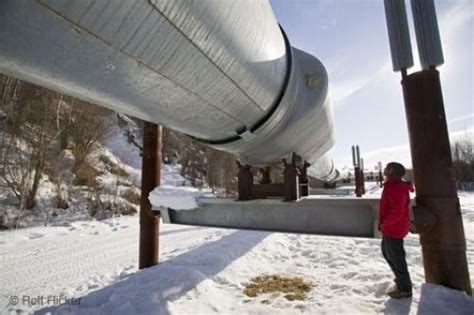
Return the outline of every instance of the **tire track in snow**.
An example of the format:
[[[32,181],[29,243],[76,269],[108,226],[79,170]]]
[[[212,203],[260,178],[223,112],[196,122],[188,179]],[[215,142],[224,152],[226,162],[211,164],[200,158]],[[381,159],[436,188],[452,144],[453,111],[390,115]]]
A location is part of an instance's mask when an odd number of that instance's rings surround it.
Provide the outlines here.
[[[137,217],[107,220],[116,223],[91,221],[86,223],[74,223],[69,227],[47,227],[26,229],[10,232],[2,232],[0,236],[3,243],[0,247],[0,260],[2,268],[0,269],[1,291],[0,309],[9,309],[8,302],[9,296],[30,296],[65,295],[69,298],[81,296],[89,291],[101,288],[125,277],[129,274],[137,270],[138,258],[139,225]],[[185,227],[170,225],[161,225],[161,261],[166,260],[210,240],[221,237],[225,233],[212,229]],[[33,239],[30,235],[44,235]],[[171,251],[167,243],[174,244]],[[175,247],[178,242],[180,247]]]

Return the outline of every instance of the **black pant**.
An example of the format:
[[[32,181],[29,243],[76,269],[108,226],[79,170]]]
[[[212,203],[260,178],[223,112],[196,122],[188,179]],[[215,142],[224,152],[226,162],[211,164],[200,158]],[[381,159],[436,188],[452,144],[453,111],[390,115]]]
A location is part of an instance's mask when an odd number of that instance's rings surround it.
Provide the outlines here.
[[[403,244],[403,239],[395,239],[384,236],[382,240],[382,253],[385,259],[388,263],[395,276],[395,283],[399,289],[405,292],[412,292],[412,285],[405,257],[405,252]]]

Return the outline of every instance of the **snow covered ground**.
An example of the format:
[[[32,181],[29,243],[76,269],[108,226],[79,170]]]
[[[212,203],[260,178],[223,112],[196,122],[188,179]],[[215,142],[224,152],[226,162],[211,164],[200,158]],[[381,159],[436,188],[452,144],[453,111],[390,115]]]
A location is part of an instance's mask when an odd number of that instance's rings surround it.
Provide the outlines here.
[[[321,313],[336,314],[373,314],[377,313],[416,314],[419,308],[420,314],[446,313],[446,308],[454,314],[464,312],[471,315],[474,311],[474,300],[459,292],[432,285],[422,285],[424,280],[420,247],[417,236],[411,235],[406,240],[407,259],[415,287],[413,299],[391,300],[384,293],[393,284],[391,272],[380,254],[380,240],[276,233],[170,225],[161,225],[160,252],[161,265],[137,272],[139,222],[137,215],[100,221],[77,221],[66,226],[38,227],[0,233],[0,312],[7,313],[17,311],[60,314],[277,314]],[[244,286],[251,278],[263,274],[275,274],[304,277],[316,284],[305,301],[288,301],[281,295],[266,295],[250,298],[243,294]],[[471,271],[471,282],[474,283],[474,194],[460,192],[467,241],[469,266]],[[69,299],[76,298],[81,300],[67,300],[71,305],[55,306],[53,297],[61,297]],[[373,188],[371,194],[376,195],[381,192]]]

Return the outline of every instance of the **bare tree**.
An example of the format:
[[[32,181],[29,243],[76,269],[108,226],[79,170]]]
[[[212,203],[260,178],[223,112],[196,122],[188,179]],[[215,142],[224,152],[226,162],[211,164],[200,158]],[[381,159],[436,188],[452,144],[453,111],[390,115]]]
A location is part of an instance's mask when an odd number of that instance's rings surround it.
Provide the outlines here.
[[[53,116],[52,104],[55,98],[57,99],[59,94],[7,77],[3,79],[2,108],[5,118],[1,126],[2,139],[0,145],[2,170],[0,174],[4,181],[18,199],[20,209],[29,209],[35,205],[35,198],[46,162],[47,152],[49,145],[54,139],[56,135],[51,131],[51,120]]]
[[[236,157],[232,154],[212,149],[204,145],[188,136],[172,130],[165,128],[163,130],[163,159],[165,163],[176,162],[182,165],[181,175],[190,181],[193,186],[201,186],[206,183],[218,193],[232,194],[236,192],[236,176],[237,172],[235,163]]]
[[[94,146],[98,143],[103,141],[110,133],[112,127],[115,122],[108,118],[110,111],[90,103],[75,99],[72,104],[73,114],[72,112],[73,122],[66,131],[67,136],[73,144],[72,149],[75,159],[74,172],[77,173],[88,157],[94,150]]]
[[[94,148],[95,144],[103,140],[114,122],[105,118],[110,116],[110,111],[88,103],[6,76],[0,76],[1,87],[0,112],[0,177],[19,201],[19,209],[31,209],[35,204],[35,198],[40,185],[43,174],[46,170],[57,186],[58,196],[58,206],[67,207],[67,186],[71,183],[62,183],[63,178],[70,175],[63,175],[61,160],[64,156],[63,149],[71,149],[74,156],[74,172],[78,172]]]
[[[207,181],[210,187],[219,189],[215,193],[223,193],[225,196],[235,194],[237,189],[236,175],[238,170],[237,171],[235,160],[236,162],[236,157],[234,155],[224,152],[218,151],[213,149],[209,149],[207,159]]]
[[[474,145],[472,139],[465,137],[457,141],[452,145],[453,165],[454,173],[458,184],[458,188],[465,189],[474,189]]]

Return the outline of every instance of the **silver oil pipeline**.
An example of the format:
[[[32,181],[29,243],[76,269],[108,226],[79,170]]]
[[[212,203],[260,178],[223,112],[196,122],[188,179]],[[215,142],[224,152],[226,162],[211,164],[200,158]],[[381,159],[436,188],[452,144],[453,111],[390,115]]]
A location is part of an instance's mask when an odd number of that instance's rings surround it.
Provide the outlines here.
[[[331,106],[327,96],[327,74],[321,63],[311,55],[291,47],[278,25],[268,1],[261,0],[233,1],[165,1],[141,0],[119,1],[106,0],[84,1],[62,1],[46,0],[30,1],[2,0],[0,7],[0,72],[7,74],[149,121],[162,124],[200,139],[219,149],[235,153],[253,164],[275,161],[293,151],[312,163],[317,160],[334,144]]]
[[[325,155],[314,162],[311,165],[307,170],[307,174],[312,177],[319,179],[319,180],[332,183],[340,179],[340,172],[336,168],[332,159]]]
[[[298,49],[291,48],[291,71],[286,89],[278,106],[271,116],[256,130],[248,130],[241,134],[239,139],[226,143],[212,144],[215,148],[234,153],[238,155],[243,163],[253,165],[270,165],[278,162],[294,153],[300,156],[305,160],[313,164],[311,173],[313,177],[331,181],[337,178],[337,173],[330,159],[322,156],[334,145],[334,127],[332,110],[330,100],[328,96],[328,80],[327,73],[321,62],[314,57]]]
[[[267,0],[230,1],[140,0],[118,1],[112,0],[66,1],[44,0],[32,1],[2,0],[0,4],[0,71],[151,122],[160,123],[186,134],[207,140],[227,139],[236,136],[240,130],[253,128],[274,106],[278,99],[287,73],[286,45],[275,17]]]

